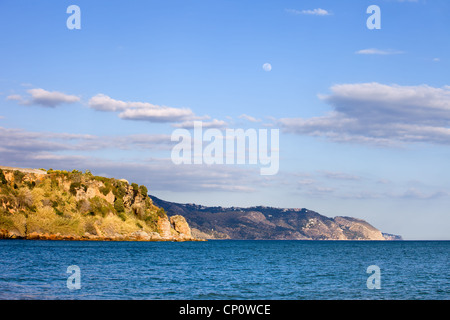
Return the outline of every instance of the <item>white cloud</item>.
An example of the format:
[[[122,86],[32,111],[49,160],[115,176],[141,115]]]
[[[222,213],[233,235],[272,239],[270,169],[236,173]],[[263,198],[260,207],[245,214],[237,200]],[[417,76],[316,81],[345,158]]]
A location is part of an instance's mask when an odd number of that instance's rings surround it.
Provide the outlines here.
[[[88,103],[90,107],[96,110],[101,111],[124,111],[130,109],[152,109],[156,110],[158,109],[165,108],[145,102],[127,102],[119,100],[114,99],[106,95],[102,94],[98,94],[91,98]]]
[[[157,108],[133,108],[127,109],[120,113],[119,116],[120,118],[130,120],[138,120],[154,122],[174,122],[183,121],[187,119],[192,119],[194,116],[193,112],[189,109],[182,109],[166,107],[161,107]]]
[[[102,94],[97,94],[89,100],[88,105],[89,103],[89,107],[99,111],[122,111],[126,109],[128,107],[129,103],[122,101],[113,99],[106,95]]]
[[[323,16],[330,15],[332,14],[328,11],[324,9],[318,8],[314,9],[302,10],[290,9],[286,9],[287,12],[298,15],[314,15]]]
[[[137,120],[153,122],[184,122],[209,118],[208,116],[200,117],[195,115],[191,109],[187,108],[178,108],[156,105],[146,102],[134,102],[117,100],[103,94],[98,94],[90,99],[88,104],[90,108],[100,111],[115,112],[120,112],[118,116],[122,119],[129,120]]]
[[[211,121],[202,121],[202,128],[223,128],[227,126],[227,122],[220,120],[214,119]],[[188,120],[190,121],[185,121],[180,123],[174,124],[173,123],[173,127],[188,129],[193,129],[194,127],[194,121]]]
[[[327,96],[323,95],[319,95],[320,98],[334,106],[337,112],[355,118],[371,123],[375,120],[407,124],[417,123],[428,124],[450,124],[450,87],[436,88],[427,85],[411,86],[389,85],[377,83],[363,83],[361,84],[346,84],[336,85],[331,88],[332,94]]]
[[[91,153],[82,153],[82,151],[109,149],[123,150],[142,148],[149,151],[161,146],[170,150],[173,143],[168,135],[157,135],[99,136],[72,134],[67,133],[33,132],[20,129],[9,129],[0,127],[0,164],[10,166],[40,168],[51,168],[68,170],[77,169],[84,171],[86,169],[112,177],[121,178],[147,185],[151,190],[184,191],[202,191],[253,192],[261,185],[262,179],[256,168],[239,168],[235,166],[223,165],[210,166],[204,165],[198,165],[186,167],[173,164],[170,158],[144,158],[134,159],[133,153],[125,152],[118,162],[105,155],[104,158],[93,157]]]
[[[0,148],[14,154],[37,154],[45,152],[78,151],[87,151],[107,149],[121,149],[123,150],[140,148],[148,150],[161,149],[169,149],[172,145],[170,135],[151,135],[145,134],[122,136],[99,136],[84,134],[58,133],[46,132],[35,132],[18,129],[11,129],[0,127]]]
[[[396,50],[388,49],[389,50],[384,50],[373,48],[369,48],[367,49],[363,49],[356,52],[356,54],[369,55],[390,55],[403,54],[404,52]]]
[[[422,142],[429,143],[450,144],[450,87],[435,88],[427,85],[411,86],[387,85],[376,83],[364,83],[360,84],[344,84],[336,85],[331,88],[332,94],[328,95],[319,95],[319,98],[327,102],[333,107],[333,111],[325,115],[307,119],[299,118],[285,118],[278,121],[285,131],[300,134],[323,137],[339,142],[351,142],[392,146],[407,142]]]
[[[23,105],[40,105],[45,107],[49,107],[53,108],[59,105],[67,103],[74,103],[80,101],[80,97],[73,95],[69,95],[56,91],[48,91],[40,88],[36,88],[27,90],[27,91],[32,97],[28,100],[19,95],[11,95],[7,97],[7,100],[14,100],[18,102]]]
[[[239,116],[240,119],[244,119],[251,122],[260,122],[263,120],[255,118],[246,114],[243,114]]]

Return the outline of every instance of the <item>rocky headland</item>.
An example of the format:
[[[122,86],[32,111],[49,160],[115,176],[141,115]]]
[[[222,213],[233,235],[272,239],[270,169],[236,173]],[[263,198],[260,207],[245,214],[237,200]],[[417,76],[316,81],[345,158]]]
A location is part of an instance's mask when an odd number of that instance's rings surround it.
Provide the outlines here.
[[[29,169],[15,168],[0,166],[0,239],[34,239],[57,240],[138,241],[180,241],[197,240],[192,236],[190,228],[183,216],[175,215],[169,218],[163,209],[156,206],[148,195],[148,191],[146,187],[120,179],[107,178],[93,175],[88,171],[84,173],[76,170],[70,171]]]

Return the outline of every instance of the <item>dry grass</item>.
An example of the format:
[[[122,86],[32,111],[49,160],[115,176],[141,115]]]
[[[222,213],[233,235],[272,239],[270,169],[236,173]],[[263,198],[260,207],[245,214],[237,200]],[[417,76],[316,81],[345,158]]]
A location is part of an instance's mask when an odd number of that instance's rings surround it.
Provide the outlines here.
[[[43,207],[38,209],[35,213],[29,215],[27,221],[27,229],[28,233],[36,232],[41,233],[51,233],[56,234],[58,233],[66,235],[83,235],[85,231],[84,228],[81,217],[76,215],[66,216],[60,216],[56,214],[53,208],[49,207]]]
[[[73,174],[62,172],[51,171],[45,178],[30,182],[28,175],[21,183],[19,180],[15,181],[0,182],[0,228],[6,229],[23,236],[34,232],[41,233],[82,236],[88,233],[93,235],[106,236],[126,235],[141,230],[149,233],[157,230],[155,222],[158,218],[158,208],[154,206],[149,198],[145,199],[145,195],[141,191],[138,196],[129,185],[112,179],[91,176],[77,172]],[[140,197],[132,206],[116,210],[114,206],[116,197],[121,200],[125,195],[129,198]],[[108,186],[110,193],[114,191],[113,199],[108,199],[100,193],[102,187]],[[86,191],[91,189],[99,191],[87,195]]]

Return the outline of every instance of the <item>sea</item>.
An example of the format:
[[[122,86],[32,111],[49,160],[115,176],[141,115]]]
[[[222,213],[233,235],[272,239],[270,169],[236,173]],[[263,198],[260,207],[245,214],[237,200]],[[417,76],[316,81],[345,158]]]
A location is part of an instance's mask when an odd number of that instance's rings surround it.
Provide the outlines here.
[[[311,300],[448,300],[450,296],[450,270],[449,263],[450,241],[330,241],[212,240],[204,242],[128,242],[0,240],[0,300],[28,299],[47,300],[131,300]]]

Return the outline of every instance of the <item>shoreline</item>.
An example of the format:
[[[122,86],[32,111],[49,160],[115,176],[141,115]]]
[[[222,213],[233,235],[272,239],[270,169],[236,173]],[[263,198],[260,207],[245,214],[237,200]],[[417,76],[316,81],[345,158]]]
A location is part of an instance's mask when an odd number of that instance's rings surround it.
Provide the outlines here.
[[[56,234],[42,233],[38,233],[34,232],[28,235],[24,236],[17,235],[10,232],[6,230],[0,230],[0,240],[42,240],[65,241],[114,241],[147,242],[181,242],[192,241],[196,242],[203,241],[207,241],[206,239],[186,238],[173,237],[167,238],[163,238],[159,236],[151,235],[142,236],[140,233],[128,235],[108,236],[85,235],[81,236],[67,235]]]

